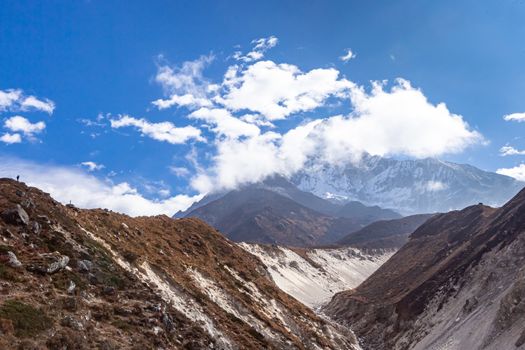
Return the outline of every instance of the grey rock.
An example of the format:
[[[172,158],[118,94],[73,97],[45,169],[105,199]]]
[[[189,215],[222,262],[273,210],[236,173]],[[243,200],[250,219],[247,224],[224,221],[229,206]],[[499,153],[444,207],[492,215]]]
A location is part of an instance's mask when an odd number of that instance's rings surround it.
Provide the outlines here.
[[[40,225],[37,221],[33,221],[31,225],[32,230],[34,234],[39,234],[41,230],[41,226]]]
[[[62,255],[64,256],[59,257],[58,259],[50,264],[49,265],[47,271],[47,273],[51,274],[59,271],[66,267],[70,260],[68,256]]]
[[[8,256],[8,262],[11,267],[17,268],[22,266],[22,264],[14,253],[10,251],[9,250],[7,254]]]
[[[69,294],[73,294],[75,290],[76,286],[76,284],[71,280],[67,289],[67,291]]]
[[[77,267],[79,271],[84,272],[88,272],[92,270],[93,265],[91,261],[87,260],[79,260],[77,263]]]
[[[65,268],[69,262],[69,257],[56,252],[54,253],[44,254],[40,254],[35,258],[28,263],[26,268],[28,271],[43,274],[52,274],[57,272]]]
[[[17,225],[28,225],[29,223],[29,216],[25,210],[19,205],[17,203],[17,206],[13,208],[4,210],[0,215],[4,221],[8,224]]]
[[[75,330],[80,331],[84,330],[85,326],[82,322],[71,315],[67,315],[60,322],[62,326],[71,328]]]
[[[24,199],[21,203],[22,206],[28,209],[31,208],[36,208],[36,206],[35,204],[31,198],[26,198],[28,199]]]

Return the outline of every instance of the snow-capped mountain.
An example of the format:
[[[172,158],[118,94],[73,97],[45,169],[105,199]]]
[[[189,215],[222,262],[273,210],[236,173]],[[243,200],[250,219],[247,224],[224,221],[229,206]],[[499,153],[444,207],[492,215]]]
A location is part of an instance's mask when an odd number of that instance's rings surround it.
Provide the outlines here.
[[[309,165],[290,180],[302,190],[310,192],[324,198],[343,201],[356,200],[368,205],[377,205],[384,208],[391,208],[405,214],[440,212],[445,212],[481,202],[491,206],[500,206],[518,192],[525,184],[507,176],[481,170],[471,165],[460,164],[429,158],[417,160],[398,160],[373,156],[366,156],[357,164],[347,164],[343,166]]]

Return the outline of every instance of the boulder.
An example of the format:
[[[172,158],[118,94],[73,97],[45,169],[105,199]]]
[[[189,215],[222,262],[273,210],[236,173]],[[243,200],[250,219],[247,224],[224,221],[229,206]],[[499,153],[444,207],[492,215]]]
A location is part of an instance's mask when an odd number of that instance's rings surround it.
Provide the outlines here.
[[[0,215],[4,221],[8,224],[17,225],[28,225],[29,223],[29,217],[27,213],[21,206],[17,204],[16,207],[9,209],[4,210]]]
[[[22,264],[14,253],[10,251],[7,252],[8,258],[8,263],[11,267],[16,268],[21,267],[22,265]]]
[[[35,258],[30,261],[27,265],[26,269],[31,272],[34,272],[42,274],[52,274],[57,272],[65,268],[69,262],[69,257],[56,252],[53,253],[45,254],[40,254]]]
[[[93,266],[92,262],[88,260],[78,260],[77,265],[78,270],[81,272],[90,272]]]

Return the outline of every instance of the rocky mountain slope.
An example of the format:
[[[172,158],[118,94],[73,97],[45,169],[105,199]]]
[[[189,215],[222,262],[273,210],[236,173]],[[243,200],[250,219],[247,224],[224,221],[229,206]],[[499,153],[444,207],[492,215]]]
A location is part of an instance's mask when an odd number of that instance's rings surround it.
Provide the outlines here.
[[[361,250],[353,248],[290,248],[278,246],[241,243],[240,246],[261,259],[266,266],[273,279],[280,288],[311,308],[317,309],[328,302],[334,294],[340,291],[356,287],[393,255],[394,251],[381,249],[375,250]]]
[[[355,232],[349,234],[341,239],[337,243],[344,246],[350,246],[359,248],[376,249],[399,249],[408,241],[409,235],[430,218],[434,214],[418,214],[397,219],[389,220],[382,220],[374,222]]]
[[[105,210],[83,210],[60,204],[39,190],[8,179],[0,179],[0,304],[0,349],[9,349],[226,349],[354,349],[358,347],[351,332],[315,315],[312,311],[279,289],[260,260],[226,239],[214,229],[196,219],[175,220],[165,216],[133,218]]]
[[[300,189],[314,194],[320,197],[343,201],[356,200],[368,205],[378,205],[384,208],[391,208],[405,215],[421,213],[446,212],[482,202],[492,206],[500,206],[517,193],[524,184],[509,177],[481,170],[469,165],[452,163],[429,158],[417,160],[398,160],[366,155],[359,164],[348,164],[344,166],[330,166],[313,163],[294,176],[291,180]]]
[[[342,292],[336,295],[323,311],[343,323],[349,324],[368,349],[445,349],[449,350],[470,349],[525,349],[525,189],[502,207],[495,209],[481,205],[472,206],[459,211],[434,216],[413,233],[408,243],[355,290]]]
[[[346,206],[336,205],[313,195],[289,187],[285,190],[280,191],[283,187],[272,187],[257,185],[230,192],[185,214],[186,217],[197,217],[220,230],[229,238],[238,242],[245,242],[299,246],[307,246],[332,243],[349,233],[355,231],[372,222],[381,219],[399,217],[395,212],[377,207],[367,207],[359,203],[350,203]],[[311,208],[322,208],[322,213]],[[338,217],[327,214],[331,212]]]

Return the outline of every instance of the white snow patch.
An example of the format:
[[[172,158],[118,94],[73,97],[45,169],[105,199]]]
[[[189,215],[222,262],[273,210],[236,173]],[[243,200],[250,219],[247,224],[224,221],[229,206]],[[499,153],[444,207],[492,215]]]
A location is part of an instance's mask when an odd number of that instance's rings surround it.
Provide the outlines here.
[[[316,309],[328,302],[335,293],[356,287],[392,256],[394,252],[387,252],[380,255],[368,255],[357,249],[353,248],[321,249],[312,249],[307,252],[307,257],[319,266],[314,266],[308,261],[287,247],[270,247],[254,244],[241,243],[240,246],[247,251],[259,257],[266,266],[276,284],[284,291],[311,308]]]

